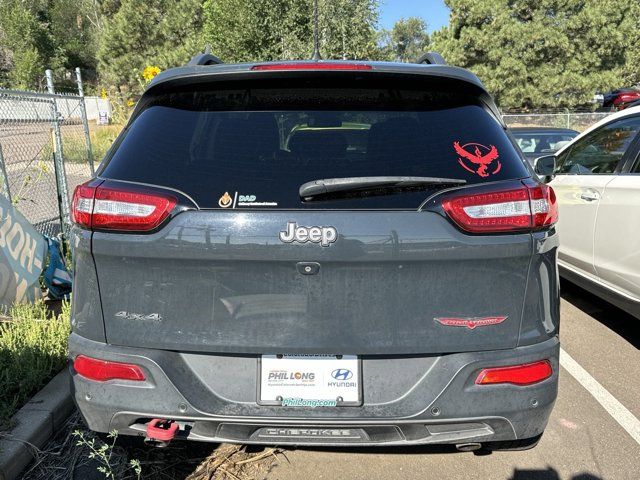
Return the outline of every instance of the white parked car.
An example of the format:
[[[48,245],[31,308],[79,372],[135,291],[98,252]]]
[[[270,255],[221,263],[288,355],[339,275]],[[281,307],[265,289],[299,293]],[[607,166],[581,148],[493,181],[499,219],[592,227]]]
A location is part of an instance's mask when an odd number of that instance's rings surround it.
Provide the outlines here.
[[[555,157],[555,166],[549,183],[555,191],[559,206],[559,220],[557,227],[560,234],[560,245],[558,259],[560,275],[640,318],[640,107],[632,107],[607,117],[595,124],[578,136],[552,156],[539,157],[536,161],[536,171],[540,174],[549,173],[551,161]]]

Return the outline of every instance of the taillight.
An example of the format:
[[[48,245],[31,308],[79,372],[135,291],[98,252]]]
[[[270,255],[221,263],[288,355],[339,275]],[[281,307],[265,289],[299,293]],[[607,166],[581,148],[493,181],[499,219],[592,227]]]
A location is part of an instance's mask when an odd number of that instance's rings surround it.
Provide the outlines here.
[[[72,221],[77,224],[87,228],[91,228],[91,217],[93,210],[93,205],[95,193],[95,188],[84,185],[78,185],[74,191],[72,202],[71,211]]]
[[[552,188],[542,184],[523,185],[519,188],[489,192],[455,195],[444,199],[442,205],[448,216],[464,230],[474,233],[484,233],[518,231],[523,231],[551,226],[557,221],[558,213],[556,198]]]
[[[272,71],[274,70],[339,70],[343,71],[348,70],[352,71],[367,70],[372,70],[372,66],[367,64],[342,63],[336,62],[299,62],[297,63],[273,63],[256,65],[250,68],[252,70]]]
[[[145,376],[141,368],[136,365],[126,363],[106,361],[93,358],[82,355],[79,355],[75,360],[73,366],[76,372],[83,377],[96,381],[105,381],[118,379],[121,380],[144,381]]]
[[[75,189],[72,202],[72,218],[74,222],[86,228],[95,229],[135,231],[148,231],[154,229],[164,221],[175,206],[177,202],[176,198],[170,195],[118,189],[80,185]]]
[[[539,228],[549,226],[555,224],[558,219],[558,208],[556,196],[553,188],[547,185],[538,185],[535,187],[528,189],[531,197],[531,207],[533,218],[533,228]]]
[[[512,384],[522,386],[534,384],[542,381],[552,376],[553,371],[550,363],[547,359],[533,363],[504,367],[488,368],[481,371],[474,382],[478,385],[503,384]]]

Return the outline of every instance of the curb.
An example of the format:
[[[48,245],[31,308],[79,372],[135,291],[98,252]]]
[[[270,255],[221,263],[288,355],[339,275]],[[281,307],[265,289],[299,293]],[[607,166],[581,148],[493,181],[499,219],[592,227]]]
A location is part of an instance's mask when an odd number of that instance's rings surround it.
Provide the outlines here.
[[[34,460],[33,447],[40,448],[51,438],[53,434],[64,422],[74,409],[74,404],[70,390],[70,381],[68,369],[66,367],[59,373],[24,406],[11,418],[16,425],[4,436],[0,437],[0,480],[16,480],[24,468]]]

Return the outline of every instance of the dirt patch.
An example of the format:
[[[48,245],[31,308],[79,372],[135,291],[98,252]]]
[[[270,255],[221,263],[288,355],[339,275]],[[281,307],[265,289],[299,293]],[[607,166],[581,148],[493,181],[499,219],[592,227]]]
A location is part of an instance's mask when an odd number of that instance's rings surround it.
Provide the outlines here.
[[[188,476],[186,480],[231,479],[235,480],[256,479],[263,479],[273,465],[284,456],[282,452],[274,448],[265,448],[251,449],[247,446],[239,445],[221,444],[197,467],[195,471]]]
[[[181,479],[190,480],[263,480],[278,461],[286,461],[286,457],[277,449],[239,445],[190,442],[175,442],[163,449],[147,447],[140,442],[131,442],[128,437],[123,437],[114,443],[112,439],[104,441],[85,428],[78,413],[74,413],[43,450],[33,449],[35,461],[24,473],[23,480],[95,480],[109,478],[128,480],[142,479],[167,480]],[[139,462],[140,470],[139,476],[131,460]],[[105,448],[104,455],[94,453]],[[105,469],[114,476],[107,478]],[[103,464],[106,457],[108,465]],[[93,447],[86,445],[93,442]]]

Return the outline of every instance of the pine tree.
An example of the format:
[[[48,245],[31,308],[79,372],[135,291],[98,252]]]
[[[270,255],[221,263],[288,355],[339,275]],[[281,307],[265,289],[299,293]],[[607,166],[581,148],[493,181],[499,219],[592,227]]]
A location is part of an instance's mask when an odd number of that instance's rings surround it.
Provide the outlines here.
[[[633,76],[631,71],[639,68],[626,63],[637,57],[640,43],[631,44],[637,36],[640,2],[621,0],[598,1],[594,0],[488,0],[481,2],[473,0],[446,0],[451,12],[450,25],[434,34],[435,49],[441,52],[449,63],[469,68],[478,75],[503,108],[573,107],[588,103],[595,92],[623,86]]]
[[[214,53],[228,62],[310,58],[313,50],[313,0],[206,0],[204,6],[205,18],[204,35],[206,40],[212,44]],[[377,54],[376,35],[378,0],[319,0],[319,24],[320,54],[327,59],[355,59],[370,58]]]
[[[410,17],[406,19],[402,18],[396,22],[391,30],[383,30],[381,33],[381,40],[384,58],[393,61],[409,62],[414,61],[427,51],[429,46],[429,36],[427,32],[427,24],[422,18],[414,17]]]
[[[202,20],[202,0],[122,0],[112,17],[105,22],[105,26],[99,42],[98,56],[101,79],[109,85],[124,87],[133,92],[140,92],[142,79],[141,73],[146,66],[153,65],[164,69],[183,64],[192,56],[205,47],[200,35]]]

